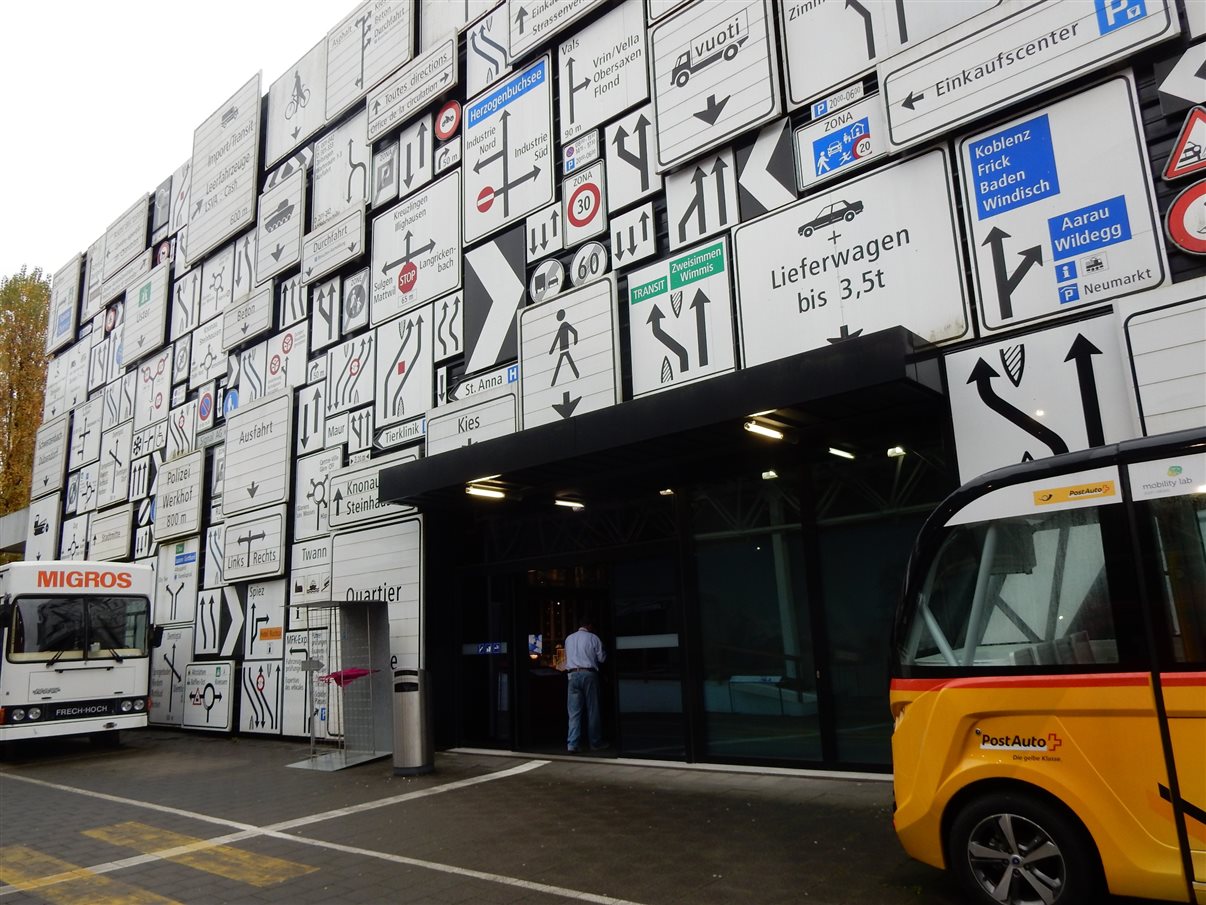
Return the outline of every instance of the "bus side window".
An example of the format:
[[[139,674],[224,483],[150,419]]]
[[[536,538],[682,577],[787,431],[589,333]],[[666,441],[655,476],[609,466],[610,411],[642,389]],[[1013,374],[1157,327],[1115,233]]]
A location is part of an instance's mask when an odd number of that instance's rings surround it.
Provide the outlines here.
[[[1144,553],[1148,571],[1155,576],[1167,608],[1173,658],[1178,663],[1206,664],[1206,494],[1197,493],[1156,499],[1140,504],[1151,525],[1155,549],[1145,545]]]

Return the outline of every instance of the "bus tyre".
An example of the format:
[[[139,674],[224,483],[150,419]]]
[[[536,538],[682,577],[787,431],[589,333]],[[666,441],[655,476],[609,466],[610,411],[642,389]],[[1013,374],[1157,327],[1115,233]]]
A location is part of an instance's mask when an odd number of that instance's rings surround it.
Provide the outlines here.
[[[1011,905],[1087,905],[1095,902],[1100,883],[1098,863],[1084,828],[1060,809],[1036,797],[1015,793],[996,793],[973,800],[960,811],[952,825],[948,845],[948,864],[975,902]]]

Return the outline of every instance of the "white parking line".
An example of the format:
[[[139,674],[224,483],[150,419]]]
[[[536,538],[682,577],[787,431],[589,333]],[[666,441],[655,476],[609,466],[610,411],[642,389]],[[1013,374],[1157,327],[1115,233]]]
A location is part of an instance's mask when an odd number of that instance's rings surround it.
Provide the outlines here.
[[[0,780],[8,779],[55,790],[228,827],[237,831],[202,843],[112,861],[86,868],[95,874],[105,874],[169,858],[184,853],[264,836],[486,882],[495,883],[534,892],[600,905],[641,905],[628,900],[471,869],[304,837],[286,832],[317,823],[423,798],[525,773],[547,764],[548,760],[533,760],[508,769],[347,807],[330,810],[261,827],[182,809],[121,797],[0,771]],[[21,891],[14,886],[2,886],[0,890],[0,898]],[[59,880],[48,879],[44,885],[49,886],[67,879]]]

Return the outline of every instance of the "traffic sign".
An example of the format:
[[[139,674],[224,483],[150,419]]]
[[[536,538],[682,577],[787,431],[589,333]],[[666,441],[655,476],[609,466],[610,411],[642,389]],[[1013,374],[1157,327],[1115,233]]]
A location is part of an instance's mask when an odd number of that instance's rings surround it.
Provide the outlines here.
[[[51,296],[45,349],[48,354],[57,350],[72,341],[76,336],[80,303],[82,255],[76,254],[54,275],[51,286]]]
[[[529,293],[533,301],[538,303],[547,299],[551,299],[560,293],[565,284],[565,270],[560,261],[555,258],[549,258],[539,264],[535,269],[529,285]]]
[[[244,668],[247,673],[257,672],[262,679],[265,671],[271,672],[273,664],[279,671],[279,663],[256,663],[251,661],[278,659],[282,656],[285,618],[286,579],[247,584],[246,621],[243,656],[245,661]],[[274,707],[269,705],[278,696],[276,691],[265,691],[272,686],[249,677],[245,688],[253,693],[243,699],[244,721],[257,714],[264,716],[274,712]],[[251,731],[265,731],[262,727]]]
[[[166,348],[156,356],[141,363],[137,368],[138,380],[134,413],[134,428],[139,430],[166,418],[170,404],[171,374],[171,365],[172,351]]]
[[[656,223],[653,201],[613,217],[610,230],[612,237],[612,254],[617,270],[631,265],[656,254]]]
[[[293,514],[293,537],[295,541],[318,537],[328,533],[329,525],[330,498],[328,494],[327,477],[343,467],[343,449],[333,448],[297,458],[295,480]]]
[[[465,191],[464,196],[464,239],[468,243],[483,237],[554,200],[554,175],[551,98],[551,61],[547,54],[523,70],[512,75],[466,105],[463,133]]]
[[[206,258],[202,265],[201,289],[198,306],[198,322],[205,322],[222,313],[233,296],[234,243]]]
[[[844,176],[882,156],[887,151],[886,122],[881,95],[875,94],[832,114],[825,116],[796,129],[794,133],[798,186],[803,192],[816,184]]]
[[[879,63],[879,79],[887,110],[889,144],[894,151],[925,141],[964,123],[1098,69],[1178,33],[1179,25],[1171,0],[1097,0],[1095,15],[1086,15],[1085,4],[1033,2],[1001,4]]]
[[[374,365],[374,334],[368,333],[344,342],[327,353],[328,362],[326,384],[326,412],[329,431],[331,426],[331,416],[372,401]]]
[[[182,724],[186,728],[223,732],[229,732],[232,727],[235,667],[232,661],[218,662],[190,663],[185,667],[184,678],[185,709]]]
[[[326,536],[293,544],[291,548],[291,585],[288,603],[293,606],[330,600],[331,548],[332,540],[330,536]]]
[[[461,207],[461,173],[453,172],[421,191],[403,200],[373,220],[371,324],[376,325],[461,287],[461,226],[458,213]]]
[[[365,0],[328,33],[326,43],[327,50],[326,87],[326,120],[330,122],[361,98],[384,78],[409,61],[412,53],[414,29],[413,3],[398,4],[389,0]]]
[[[252,403],[244,402],[227,416],[225,450],[225,469],[223,487],[223,511],[227,516],[288,501],[290,486],[290,463],[292,459],[292,393],[284,392]]]
[[[132,420],[104,432],[102,436],[100,466],[98,482],[98,506],[104,508],[115,503],[125,501],[128,496],[131,458],[130,451],[132,440]]]
[[[155,268],[143,279],[131,286],[127,292],[125,311],[123,349],[125,365],[132,363],[163,347],[167,326],[167,307],[170,264],[162,264]]]
[[[371,153],[371,146],[366,136],[367,113],[363,110],[316,141],[313,174],[311,183],[312,199],[311,227],[313,233],[351,208],[363,206],[369,201]]]
[[[260,199],[256,238],[256,280],[261,282],[296,265],[300,261],[305,219],[305,170],[299,169],[263,194]]]
[[[118,274],[121,269],[147,248],[148,209],[148,196],[144,193],[120,216],[107,229],[104,236],[104,254],[103,277],[107,282]]]
[[[654,121],[659,168],[662,172],[726,142],[729,138],[773,118],[781,111],[777,56],[768,0],[731,0],[725,3],[692,5],[651,27]]]
[[[926,39],[997,4],[1002,0],[962,0],[958,2],[933,2],[929,0],[895,0],[894,4],[872,0],[850,0],[842,3],[796,3],[779,5],[781,30],[785,44],[787,94],[790,108],[803,106],[815,98],[823,98],[822,107],[811,109],[815,120],[861,97],[861,81],[855,86],[849,85],[872,70],[877,61],[893,55],[905,46]],[[837,92],[843,86],[851,86],[844,92]]]
[[[461,139],[457,137],[437,147],[435,154],[434,170],[437,175],[445,172],[461,162]]]
[[[433,360],[438,362],[462,354],[464,330],[463,325],[464,307],[462,299],[463,293],[458,292],[436,301],[433,306],[434,330],[435,345],[433,349]]]
[[[503,3],[465,30],[464,37],[466,52],[466,78],[465,89],[466,95],[476,95],[510,71],[509,36],[507,9]]]
[[[194,648],[195,655],[232,655],[244,624],[243,609],[236,590],[232,585],[201,590],[197,596]]]
[[[1162,177],[1165,181],[1170,181],[1199,172],[1206,169],[1206,107],[1198,106],[1190,110],[1169,155]]]
[[[795,189],[795,155],[793,151],[789,120],[782,119],[765,126],[758,132],[753,141],[735,149],[737,188],[741,219],[751,219],[795,201],[797,197]]]
[[[309,351],[308,344],[308,324],[302,323],[286,329],[269,338],[266,342],[264,355],[265,371],[263,395],[271,395],[287,388],[299,386],[307,380],[306,364]]]
[[[302,283],[307,284],[317,280],[364,253],[365,213],[363,205],[359,202],[355,207],[305,236],[303,241],[301,267]]]
[[[338,529],[359,526],[413,512],[414,507],[380,501],[380,474],[385,468],[416,461],[419,453],[412,449],[372,460],[368,463],[337,470],[330,475],[327,485],[329,497],[329,519],[332,529]]]
[[[271,329],[273,323],[274,305],[272,286],[268,284],[245,302],[228,308],[223,316],[223,348],[229,350],[241,345]]]
[[[341,336],[341,320],[340,316],[341,298],[341,283],[339,277],[336,276],[310,287],[311,304],[310,315],[310,332],[312,349],[316,351],[326,348],[339,340]]]
[[[983,326],[991,331],[1062,313],[1072,308],[1102,302],[1160,285],[1166,273],[1134,85],[1129,77],[1121,75],[1090,89],[960,141],[965,206]],[[1096,148],[1092,166],[1086,166],[1086,148]]]
[[[460,125],[462,108],[459,102],[454,99],[446,102],[440,109],[436,117],[434,128],[435,137],[441,141],[446,141],[456,135]]]
[[[565,245],[565,231],[562,227],[562,205],[554,203],[528,216],[525,223],[527,240],[526,245],[526,255],[529,263],[550,254],[560,251]]]
[[[581,246],[572,259],[570,271],[570,279],[573,286],[579,287],[598,279],[608,273],[610,268],[608,253],[606,247],[601,243],[592,241]]]
[[[1125,376],[1131,372],[1120,349],[1114,317],[1101,317],[1031,333],[945,356],[945,362],[959,470],[962,481],[990,470],[1056,454],[1110,443],[1137,436]]]
[[[231,517],[224,498],[224,512],[229,516],[225,524],[223,551],[223,575],[228,582],[277,576],[284,573],[287,506],[281,505]]]
[[[227,371],[228,359],[222,348],[222,341],[224,329],[224,318],[215,317],[196,328],[191,335],[191,343],[189,389],[195,389],[205,383],[225,375]]]
[[[618,351],[614,277],[607,277],[543,303],[526,307],[520,312],[519,323],[521,422],[524,429],[562,420],[617,404],[620,400]]]
[[[65,415],[54,420],[45,422],[37,429],[31,477],[31,500],[59,490],[63,484],[68,450],[69,418]]]
[[[255,218],[261,114],[261,77],[258,73],[195,130],[192,157],[188,239],[185,256],[191,266],[231,236],[236,234],[252,223]]]
[[[629,336],[634,398],[735,370],[733,314],[730,284],[731,263],[725,237],[628,274]]]
[[[434,144],[432,133],[431,116],[422,116],[402,130],[399,139],[398,169],[400,185],[399,194],[403,196],[407,195],[431,181],[433,172]]]
[[[1169,69],[1167,74],[1161,81],[1158,89],[1161,111],[1166,116],[1172,116],[1194,105],[1206,104],[1206,44],[1197,44],[1186,49]],[[1157,78],[1162,70],[1157,67]]]
[[[433,395],[433,332],[435,325],[434,305],[428,304],[381,325],[376,331],[375,422],[377,426],[389,425],[425,413],[430,406]]]
[[[265,166],[269,168],[326,124],[326,41],[322,40],[312,48],[273,82],[268,91],[265,136]]]
[[[599,4],[603,0],[507,0],[507,13],[509,29],[509,52],[512,60],[521,57],[529,50],[547,41],[553,36],[572,24]]]
[[[562,172],[566,175],[598,159],[600,155],[600,137],[598,129],[593,129],[588,132],[584,132],[574,141],[562,146]]]
[[[132,508],[128,503],[95,515],[89,523],[90,535],[88,553],[89,559],[101,561],[124,560],[128,559],[130,552],[132,513]]]
[[[476,395],[452,402],[436,410],[428,418],[426,453],[428,457],[447,451],[513,434],[518,430],[516,387],[512,384],[505,393],[480,398]]]
[[[516,357],[516,313],[525,303],[525,231],[521,225],[495,236],[492,240],[466,252],[464,259],[464,328],[466,372],[475,373]]]
[[[195,619],[199,565],[200,545],[199,536],[194,536],[159,545],[155,573],[156,587],[154,607],[154,624],[166,624],[191,622]]]
[[[1180,193],[1169,207],[1166,217],[1166,229],[1169,239],[1180,249],[1190,254],[1199,255],[1206,255],[1206,179],[1191,186]]]
[[[606,232],[607,226],[606,208],[603,200],[604,184],[603,162],[599,161],[585,169],[576,171],[566,178],[562,184],[564,241],[567,246],[574,246],[586,239]]]
[[[949,164],[944,150],[938,149],[840,184],[733,231],[742,363],[746,368],[899,325],[933,343],[960,338],[968,334],[969,322]],[[913,301],[905,307],[898,300],[906,297]]]
[[[379,145],[372,155],[372,175],[371,206],[378,207],[397,198],[399,185],[398,163],[399,157],[399,147],[397,139],[392,139],[383,145]]]
[[[641,0],[625,0],[557,47],[561,143],[568,142],[585,131],[611,119],[628,108],[647,100],[649,95],[645,22]]]
[[[458,81],[457,50],[456,35],[451,35],[390,78],[368,96],[368,140],[374,141],[399,125],[410,120],[415,113],[429,105],[435,98],[455,87]]]
[[[359,331],[368,325],[369,313],[370,270],[367,266],[343,278],[342,293],[343,298],[342,321],[342,331],[344,335]]]
[[[662,179],[657,170],[657,136],[653,126],[653,105],[647,105],[631,113],[605,128],[604,150],[608,175],[607,188],[608,211],[615,211],[662,190]]]
[[[28,525],[23,555],[25,560],[32,561],[55,559],[57,555],[61,514],[61,494],[57,491],[33,501],[29,505]]]
[[[200,450],[166,463],[159,468],[156,497],[155,528],[155,538],[159,542],[198,533],[201,529],[202,491],[205,467],[205,451]]]
[[[678,170],[666,176],[666,204],[670,247],[674,249],[690,244],[706,236],[720,232],[739,222],[739,215],[736,170],[732,151],[726,148],[709,157],[696,160],[693,165]]]

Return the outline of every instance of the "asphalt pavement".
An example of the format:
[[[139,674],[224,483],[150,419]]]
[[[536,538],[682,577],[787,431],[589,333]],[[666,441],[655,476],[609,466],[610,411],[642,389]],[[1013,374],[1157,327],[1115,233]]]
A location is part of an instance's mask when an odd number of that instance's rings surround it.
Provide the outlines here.
[[[219,737],[153,729],[124,735],[120,748],[99,749],[84,739],[53,740],[21,749],[0,764],[0,905],[141,905],[145,903],[439,903],[643,903],[717,903],[849,905],[853,903],[962,905],[964,898],[946,875],[905,857],[891,828],[891,784],[881,780],[820,778],[795,772],[765,773],[629,763],[611,758],[499,756],[475,752],[438,753],[435,773],[395,778],[388,758],[329,773],[290,767],[307,759],[310,745],[291,741]]]

